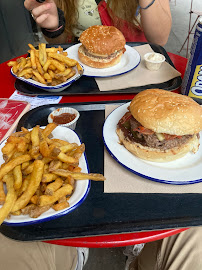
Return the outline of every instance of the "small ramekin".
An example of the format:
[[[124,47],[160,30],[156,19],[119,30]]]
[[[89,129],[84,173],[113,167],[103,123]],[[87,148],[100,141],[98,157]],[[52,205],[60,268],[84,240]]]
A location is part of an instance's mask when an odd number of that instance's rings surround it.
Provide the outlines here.
[[[73,130],[77,127],[76,126],[78,120],[80,116],[79,112],[75,109],[70,107],[62,107],[64,108],[59,108],[50,113],[48,117],[48,123],[53,123],[53,117],[56,116],[60,115],[64,113],[68,113],[75,114],[76,116],[74,120],[68,123],[64,124],[57,124],[60,126],[67,127]]]
[[[165,59],[164,55],[163,55],[159,53],[151,52],[152,53],[148,53],[144,55],[145,64],[146,68],[152,71],[156,71],[159,70],[162,64],[165,60]],[[162,58],[160,59],[155,60],[153,59],[148,59],[152,54],[155,58],[155,56],[159,58]]]

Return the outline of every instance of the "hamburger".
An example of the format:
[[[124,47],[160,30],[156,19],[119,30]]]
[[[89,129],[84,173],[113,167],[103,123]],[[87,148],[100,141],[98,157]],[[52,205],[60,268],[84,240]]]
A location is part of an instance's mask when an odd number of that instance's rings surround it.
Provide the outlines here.
[[[157,162],[166,162],[178,159],[190,152],[197,153],[199,146],[199,133],[202,129],[202,107],[192,99],[190,97],[158,89],[149,89],[138,93],[133,99],[128,108],[128,110],[118,122],[116,132],[122,145],[134,155],[145,160]]]
[[[106,68],[111,67],[119,63],[123,54],[125,51],[125,47],[126,41],[122,33],[118,29],[113,26],[106,26],[96,25],[88,28],[81,34],[79,39],[82,44],[78,50],[78,56],[81,62],[91,67],[98,68]]]

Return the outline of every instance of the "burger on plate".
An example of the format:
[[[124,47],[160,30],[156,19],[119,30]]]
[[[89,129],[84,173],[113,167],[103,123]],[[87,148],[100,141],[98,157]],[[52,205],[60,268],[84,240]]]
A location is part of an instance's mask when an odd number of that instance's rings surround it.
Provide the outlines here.
[[[128,112],[119,120],[116,131],[120,141],[129,151],[139,158],[150,161],[159,162],[166,162],[178,159],[191,151],[191,152],[196,153],[199,147],[199,133],[202,129],[202,107],[192,99],[190,97],[168,91],[157,89],[149,89],[138,93],[133,99],[128,108]]]
[[[106,26],[96,25],[90,27],[84,31],[81,35],[79,39],[82,44],[78,50],[78,55],[81,62],[91,67],[96,68],[106,68],[111,67],[119,63],[123,54],[125,51],[125,47],[126,41],[122,33],[118,29],[113,26]]]

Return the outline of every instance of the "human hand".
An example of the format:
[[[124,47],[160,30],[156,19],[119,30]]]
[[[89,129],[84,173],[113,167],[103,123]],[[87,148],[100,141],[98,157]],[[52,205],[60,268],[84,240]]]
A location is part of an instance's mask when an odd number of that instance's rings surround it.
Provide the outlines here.
[[[41,3],[39,3],[35,0],[25,0],[24,5],[27,10],[30,11],[33,17],[36,22],[40,27],[49,29],[53,29],[53,30],[58,28],[59,24],[58,14],[56,5],[54,1],[55,0],[46,0],[45,2]]]

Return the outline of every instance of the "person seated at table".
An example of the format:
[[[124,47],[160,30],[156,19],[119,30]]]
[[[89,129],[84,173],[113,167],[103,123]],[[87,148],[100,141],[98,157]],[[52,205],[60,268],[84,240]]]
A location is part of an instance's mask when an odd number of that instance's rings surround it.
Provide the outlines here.
[[[172,22],[170,9],[169,0],[109,0],[105,1],[85,0],[47,0],[43,3],[39,3],[34,0],[25,0],[24,4],[25,8],[31,12],[32,16],[42,31],[46,39],[50,43],[55,44],[71,42],[79,38],[80,35],[84,30],[93,25],[113,25],[120,29],[124,35],[127,41],[146,41],[164,46],[165,45],[169,36]]]
[[[41,242],[40,241],[34,242],[25,242],[15,241],[5,237],[4,235],[0,234],[0,254],[1,270],[20,270],[24,269],[35,270],[82,270],[85,263],[86,263],[88,256],[88,249],[79,248],[55,245]],[[202,270],[202,259],[201,255],[202,251],[202,227],[194,227],[178,234],[156,241],[146,243],[140,254],[131,263],[129,267],[125,268],[125,270]],[[114,269],[112,264],[110,269]]]

